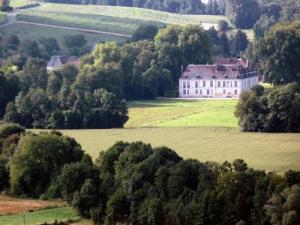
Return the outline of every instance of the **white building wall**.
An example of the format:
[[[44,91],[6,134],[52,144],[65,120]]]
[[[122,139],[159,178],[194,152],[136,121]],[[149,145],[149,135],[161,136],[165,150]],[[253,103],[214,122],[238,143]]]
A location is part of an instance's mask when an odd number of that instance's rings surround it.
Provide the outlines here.
[[[217,79],[219,80],[213,79],[209,80],[195,79],[187,79],[181,78],[179,81],[179,96],[183,98],[195,98],[200,97],[198,98],[206,97],[223,98],[227,97],[238,98],[243,92],[247,91],[252,87],[258,84],[258,77],[252,77],[245,79],[223,79],[225,80]]]

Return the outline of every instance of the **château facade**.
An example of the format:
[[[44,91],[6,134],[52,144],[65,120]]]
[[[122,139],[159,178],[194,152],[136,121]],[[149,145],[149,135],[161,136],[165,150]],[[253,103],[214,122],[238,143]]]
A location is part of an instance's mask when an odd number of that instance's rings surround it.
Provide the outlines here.
[[[184,72],[182,74],[179,80],[179,96],[182,98],[238,98],[243,92],[247,91],[252,87],[259,84],[259,77],[258,72],[251,68],[249,64],[248,60],[239,59],[235,58],[221,58],[223,59],[218,59],[211,65],[188,65]]]

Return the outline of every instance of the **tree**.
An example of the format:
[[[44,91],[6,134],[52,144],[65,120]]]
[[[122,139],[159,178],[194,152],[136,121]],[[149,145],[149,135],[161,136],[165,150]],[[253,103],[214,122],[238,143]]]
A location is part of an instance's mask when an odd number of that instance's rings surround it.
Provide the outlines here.
[[[276,25],[266,34],[264,38],[259,45],[257,57],[261,63],[260,64],[265,76],[265,80],[273,84],[285,84],[289,83],[294,82],[300,83],[300,66],[299,62],[300,52],[300,35],[298,31],[300,24],[300,20],[290,24],[280,24]]]
[[[136,30],[133,34],[131,39],[132,41],[149,40],[154,40],[154,38],[158,31],[158,27],[155,25],[149,24],[145,24],[147,25],[142,25],[136,29]]]
[[[13,101],[15,97],[18,93],[20,89],[18,79],[13,75],[6,76],[2,73],[0,73],[0,118],[4,115],[5,109],[8,102]]]
[[[218,24],[218,27],[220,31],[225,32],[229,29],[229,25],[227,21],[224,20],[220,20]]]
[[[255,23],[259,17],[260,15],[260,10],[258,4],[256,0],[246,0],[248,1],[242,0],[228,0],[226,3],[226,9],[225,13],[229,18],[233,24],[235,24],[237,28],[243,29],[247,29],[252,28]]]
[[[74,55],[82,55],[86,52],[86,48],[85,47],[87,43],[87,42],[84,35],[65,35],[63,38],[63,42],[64,46],[68,49],[69,54]]]
[[[240,56],[240,53],[246,50],[249,44],[249,42],[246,33],[240,30],[238,30],[234,35],[232,39],[232,42],[233,54],[238,57]]]
[[[11,34],[9,35],[4,37],[2,41],[2,42],[6,48],[13,50],[17,50],[20,44],[19,38],[15,35]]]
[[[243,131],[262,132],[300,132],[300,122],[299,124],[300,115],[299,111],[300,107],[299,88],[295,82],[291,84],[274,88],[269,92],[264,93],[263,88],[261,87],[257,87],[248,92],[243,93],[236,108],[235,114],[239,119],[239,125]]]
[[[264,37],[266,31],[267,32],[276,22],[276,21],[273,16],[271,17],[264,15],[263,14],[255,24],[254,27],[254,31],[256,39],[258,39]]]
[[[274,193],[265,206],[267,216],[269,216],[269,221],[271,225],[278,225],[276,224],[285,225],[297,225],[300,219],[300,204],[299,206],[300,198],[300,189],[298,185],[294,185],[294,186],[290,188],[286,188],[285,190],[280,193]]]
[[[51,183],[54,182],[65,164],[73,162],[80,161],[83,155],[80,145],[72,138],[62,136],[61,134],[51,133],[42,133],[38,135],[28,134],[21,138],[17,152],[13,157],[10,168],[11,190],[13,194],[22,195],[33,197],[38,197],[46,191]]]
[[[40,51],[38,45],[35,41],[29,40],[28,39],[26,40],[22,42],[21,41],[20,51],[27,57],[35,58],[39,58],[41,56]]]
[[[210,62],[210,45],[211,45],[210,41],[209,36],[202,28],[195,26],[188,26],[184,28],[180,27],[171,26],[167,26],[167,27],[159,31],[155,38],[155,49],[158,55],[157,61],[159,66],[170,71],[172,76],[173,82],[177,84],[179,76],[181,75],[181,66],[186,66],[193,63],[195,64],[204,63]]]
[[[48,76],[46,68],[46,61],[45,61],[41,59],[31,58],[27,60],[27,61],[22,72],[18,74],[21,84],[22,89],[26,91],[31,88],[40,88],[45,89],[47,85]]]
[[[41,38],[39,41],[40,43],[43,47],[45,51],[48,56],[52,56],[52,55],[57,53],[61,50],[60,49],[59,45],[56,39],[54,38]]]

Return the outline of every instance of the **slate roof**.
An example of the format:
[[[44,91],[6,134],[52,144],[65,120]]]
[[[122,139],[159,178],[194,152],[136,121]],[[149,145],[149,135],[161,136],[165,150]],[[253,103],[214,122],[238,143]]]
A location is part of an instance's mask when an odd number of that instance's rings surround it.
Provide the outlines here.
[[[65,64],[69,63],[79,67],[80,63],[79,59],[73,56],[61,55],[55,55],[54,57],[53,55],[47,65],[47,67],[54,68],[60,68]]]
[[[192,64],[187,66],[186,70],[183,72],[181,78],[196,79],[243,79],[249,77],[258,76],[257,72],[248,66],[248,61],[237,59],[218,59],[214,64],[210,65],[194,65]]]

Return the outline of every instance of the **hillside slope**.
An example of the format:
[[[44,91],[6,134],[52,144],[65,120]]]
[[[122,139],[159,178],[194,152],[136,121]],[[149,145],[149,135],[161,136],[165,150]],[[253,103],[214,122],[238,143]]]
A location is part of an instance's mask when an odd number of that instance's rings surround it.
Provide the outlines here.
[[[196,15],[183,15],[153,10],[137,8],[124,7],[106,6],[84,5],[70,5],[46,3],[41,5],[40,7],[35,8],[21,12],[18,16],[18,20],[24,21],[58,25],[99,30],[111,32],[118,32],[124,34],[132,34],[138,26],[147,23],[153,23],[161,26],[164,24],[172,24],[185,25],[190,24],[197,25],[202,24],[203,27],[207,29],[212,26],[216,26],[219,20],[227,20],[227,18],[222,16]]]

